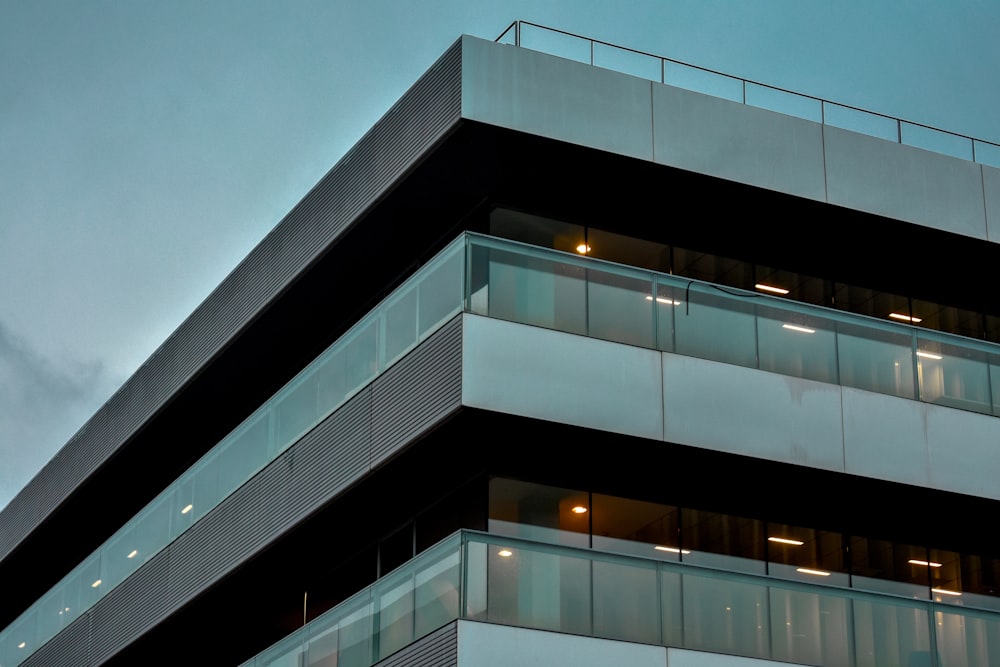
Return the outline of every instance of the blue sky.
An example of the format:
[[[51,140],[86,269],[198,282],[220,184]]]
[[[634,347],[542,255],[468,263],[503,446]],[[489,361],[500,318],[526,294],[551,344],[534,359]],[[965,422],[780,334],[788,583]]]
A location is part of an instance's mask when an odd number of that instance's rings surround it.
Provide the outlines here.
[[[1000,143],[1000,3],[984,0],[890,2],[883,0],[662,0],[621,3],[557,0],[478,2],[450,0],[287,1],[3,0],[0,4],[0,506],[4,505],[364,132],[462,32],[494,39],[514,18],[533,21],[774,85]]]

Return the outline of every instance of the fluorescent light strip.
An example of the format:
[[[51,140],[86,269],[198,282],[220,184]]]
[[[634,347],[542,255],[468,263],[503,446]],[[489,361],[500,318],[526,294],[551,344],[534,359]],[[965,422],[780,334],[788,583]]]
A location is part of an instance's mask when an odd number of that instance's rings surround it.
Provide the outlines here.
[[[790,290],[782,288],[759,283],[755,284],[755,288],[760,290],[782,295],[787,295]]]
[[[98,579],[91,584],[92,588],[97,588],[100,584],[101,586],[102,581],[101,579]]]
[[[926,561],[915,559],[911,559],[907,561],[910,564],[925,566],[936,568],[942,567],[941,563]]]
[[[188,504],[181,510],[181,514],[185,514],[189,513],[192,509],[193,508],[193,504]]]
[[[919,357],[935,360],[941,360],[943,357],[940,355],[935,354],[918,350],[915,354]]]
[[[658,546],[654,546],[655,550],[661,551],[678,554],[689,554],[692,553],[688,550],[683,550],[675,547],[671,547],[656,545]]]
[[[781,326],[786,329],[809,334],[815,333],[815,330],[810,328],[800,326],[786,323]]]
[[[802,541],[792,539],[777,537],[768,537],[769,541],[783,544],[796,546],[800,546],[805,543]]]
[[[890,313],[888,317],[902,321],[916,323],[922,322],[922,318],[907,315],[893,312],[894,313]]]
[[[819,576],[831,576],[830,572],[805,568],[797,568],[796,571],[801,573]]]
[[[134,549],[127,555],[127,558],[131,559],[135,557],[137,555],[138,551]]]
[[[681,305],[682,302],[661,297],[656,297],[656,302],[667,305]],[[644,298],[648,301],[652,301],[654,297],[648,295]]]
[[[960,592],[937,588],[931,588],[932,592],[945,595],[954,596],[958,597],[963,594]]]

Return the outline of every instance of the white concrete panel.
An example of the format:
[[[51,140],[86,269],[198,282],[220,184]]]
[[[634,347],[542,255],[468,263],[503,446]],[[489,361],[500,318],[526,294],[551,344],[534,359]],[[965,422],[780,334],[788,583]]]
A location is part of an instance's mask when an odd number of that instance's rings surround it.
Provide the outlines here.
[[[936,406],[927,406],[926,424],[928,448],[930,485],[939,489],[1000,500],[1000,418]]]
[[[1000,242],[1000,169],[988,166],[982,165],[982,169],[987,225],[987,235],[990,241]]]
[[[660,352],[500,320],[465,314],[463,325],[463,405],[648,438],[662,439]]]
[[[711,449],[841,472],[844,467],[840,390],[839,386],[700,359],[663,353],[663,392],[666,440]]]
[[[925,417],[930,406],[916,401],[844,387],[843,394],[845,455],[847,472],[873,478],[925,486],[929,481]]]
[[[643,159],[652,160],[651,83],[647,80],[530,50],[465,36],[463,40],[462,87],[462,117],[469,119]]]
[[[826,199],[823,166],[822,126],[818,123],[667,85],[653,84],[654,160],[659,163],[821,201]]]
[[[987,234],[980,164],[832,127],[825,127],[825,150],[828,198],[830,203],[985,240]]]
[[[790,667],[795,667],[794,663],[778,662],[769,660],[732,656],[706,652],[669,648],[667,652],[667,667],[773,667],[777,666]]]
[[[458,621],[458,667],[666,667],[667,648],[647,645],[467,621]]]

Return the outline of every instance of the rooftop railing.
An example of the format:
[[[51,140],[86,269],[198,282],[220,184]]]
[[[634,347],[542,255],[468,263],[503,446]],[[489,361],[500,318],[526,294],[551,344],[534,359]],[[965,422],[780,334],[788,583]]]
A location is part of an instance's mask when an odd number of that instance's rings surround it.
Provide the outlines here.
[[[1000,614],[975,611],[952,605],[724,571],[694,565],[554,545],[463,530],[414,559],[247,662],[241,667],[276,667],[329,664],[369,667],[449,622],[459,618],[536,629],[828,667],[988,665],[1000,663]]]
[[[618,342],[836,384],[988,414],[1000,415],[1000,346],[720,286],[468,232],[449,244],[191,467],[0,634],[0,667],[16,666],[80,616],[357,393],[457,313],[466,312]]]
[[[666,84],[727,99],[832,126],[1000,168],[1000,145],[979,139],[855,107],[838,103],[696,66],[677,60],[648,53],[525,21],[515,21],[497,38],[497,42],[519,46]]]

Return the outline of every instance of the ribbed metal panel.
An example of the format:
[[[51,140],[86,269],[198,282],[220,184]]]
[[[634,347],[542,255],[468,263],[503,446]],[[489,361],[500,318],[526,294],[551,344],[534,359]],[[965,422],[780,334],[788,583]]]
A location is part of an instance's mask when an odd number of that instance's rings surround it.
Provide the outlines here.
[[[65,628],[54,638],[48,642],[22,663],[22,667],[78,667],[89,664],[90,628],[91,619],[89,613],[85,613]]]
[[[459,314],[374,382],[372,398],[372,468],[377,466],[411,440],[461,406],[462,376],[462,320]]]
[[[91,609],[91,638],[89,659],[94,664],[99,664],[118,651],[135,637],[141,634],[154,625],[163,617],[167,602],[169,559],[169,554],[164,551],[153,557],[122,584],[110,592]]]
[[[0,514],[0,562],[5,558],[24,538],[197,373],[247,323],[405,173],[461,119],[461,43],[457,42],[315,187],[181,325]]]
[[[292,476],[288,494],[288,521],[293,522],[310,513],[369,471],[369,456],[371,437],[371,388],[365,388],[328,419],[296,444],[291,453]]]
[[[419,640],[402,649],[391,656],[377,663],[375,667],[455,667],[458,661],[457,621],[453,621]]]
[[[288,452],[286,452],[228,498],[171,545],[169,596],[172,607],[180,607],[191,597],[228,572],[269,542],[287,526],[287,491],[291,477]]]

